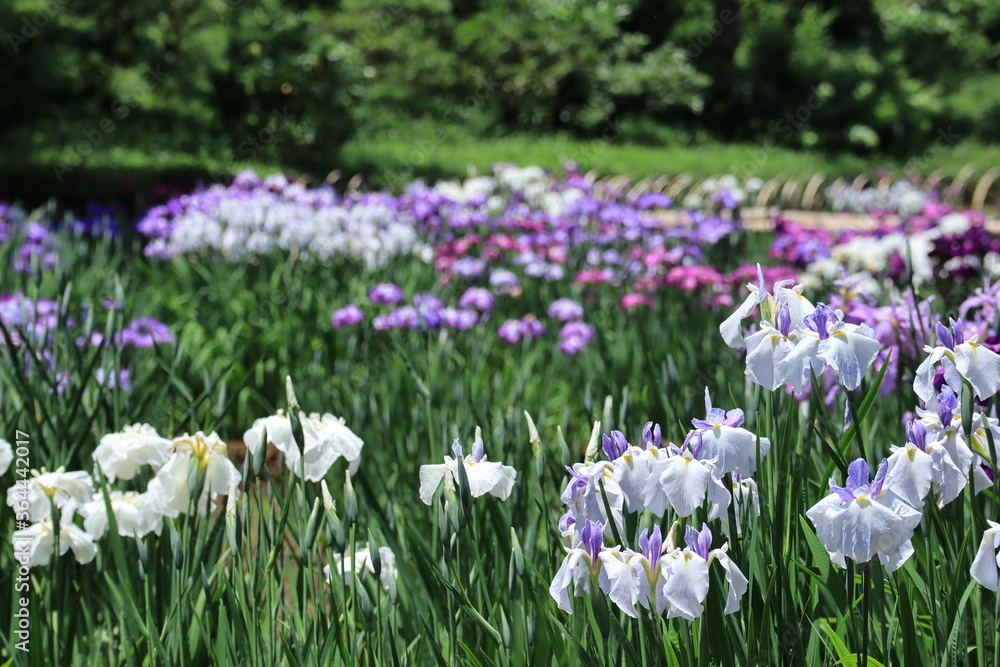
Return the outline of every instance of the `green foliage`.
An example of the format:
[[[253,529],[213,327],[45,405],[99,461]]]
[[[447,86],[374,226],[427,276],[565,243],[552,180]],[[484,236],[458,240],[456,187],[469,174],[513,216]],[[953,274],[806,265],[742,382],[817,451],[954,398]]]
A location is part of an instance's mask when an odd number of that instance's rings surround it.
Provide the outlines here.
[[[348,83],[354,75],[346,60],[346,47],[332,35],[328,25],[336,19],[319,9],[294,9],[276,1],[248,2],[175,2],[153,5],[134,3],[103,4],[34,0],[0,8],[0,23],[19,28],[7,35],[13,49],[3,55],[12,65],[0,68],[0,85],[19,92],[0,101],[9,151],[21,152],[43,146],[63,147],[56,161],[73,171],[86,163],[89,154],[113,146],[142,147],[151,154],[164,149],[192,154],[207,152],[224,160],[260,160],[305,165],[321,162],[330,165],[352,129]]]
[[[839,155],[833,162],[849,162],[851,154],[899,163],[942,147],[942,135],[971,143],[1000,142],[1000,10],[995,3],[940,0],[779,0],[625,0],[597,3],[575,0],[480,2],[476,0],[345,0],[338,2],[255,0],[170,1],[156,4],[20,0],[0,6],[7,48],[0,50],[0,87],[17,93],[0,98],[0,155],[7,191],[24,190],[33,203],[68,194],[63,184],[103,195],[82,173],[103,168],[111,155],[142,153],[145,173],[182,158],[204,165],[200,178],[223,181],[249,163],[318,177],[358,171],[400,184],[410,177],[461,174],[467,164],[421,165],[429,153],[475,153],[481,144],[519,135],[527,143],[577,141],[660,146],[773,143],[783,148]],[[376,171],[386,141],[416,145],[393,147],[406,157]],[[572,149],[596,167],[602,162],[594,150]],[[635,164],[617,161],[604,172],[640,170]],[[24,162],[45,167],[24,178]]]
[[[77,347],[74,333],[61,327],[52,334],[56,360],[74,369],[64,392],[50,391],[59,380],[42,371],[25,375],[25,356],[0,345],[1,434],[30,433],[31,466],[92,468],[91,453],[101,435],[136,421],[149,421],[164,434],[217,429],[227,439],[239,439],[254,419],[285,407],[284,376],[291,373],[303,409],[335,412],[366,441],[359,472],[347,489],[342,462],[326,476],[336,507],[323,507],[319,485],[273,472],[252,456],[244,464],[245,496],[207,517],[181,517],[140,541],[118,537],[113,525],[91,564],[79,565],[68,555],[31,572],[32,664],[484,664],[513,665],[618,664],[744,665],[859,664],[862,649],[879,664],[995,664],[998,641],[994,595],[969,584],[968,570],[980,531],[997,512],[995,489],[973,497],[971,488],[941,511],[928,504],[911,561],[899,572],[833,566],[803,512],[825,494],[838,457],[855,458],[863,441],[874,461],[900,440],[900,419],[915,400],[907,387],[878,398],[879,376],[873,373],[856,398],[855,424],[841,429],[842,397],[831,410],[817,394],[803,404],[780,391],[770,395],[746,384],[741,360],[718,339],[718,324],[728,312],[708,309],[688,292],[660,292],[652,312],[622,313],[615,294],[597,286],[546,283],[499,303],[492,319],[542,311],[557,295],[580,299],[601,335],[576,357],[566,358],[544,339],[512,349],[491,336],[330,330],[331,309],[362,298],[373,282],[392,279],[409,291],[431,288],[435,278],[424,264],[400,261],[376,273],[354,265],[317,266],[275,255],[237,266],[187,260],[145,263],[128,243],[75,239],[56,248],[65,262],[55,274],[16,274],[10,267],[17,242],[5,245],[0,281],[30,295],[59,300],[61,317],[83,322],[104,298],[122,298],[125,316],[154,315],[172,325],[176,344],[120,356],[113,348]],[[547,590],[564,552],[554,528],[562,510],[558,497],[567,480],[563,465],[582,460],[595,419],[636,441],[646,419],[663,424],[665,439],[680,440],[692,416],[701,415],[704,386],[710,387],[718,405],[745,409],[749,429],[771,439],[772,449],[755,476],[761,495],[761,514],[730,540],[730,554],[750,580],[740,613],[722,616],[721,578],[716,578],[703,620],[630,620],[598,598],[576,597],[572,616],[557,609]],[[454,437],[466,443],[481,425],[489,457],[517,468],[517,485],[508,501],[483,496],[470,502],[443,490],[429,508],[417,500],[418,465],[440,462]],[[368,544],[393,548],[399,574],[395,588],[384,589],[371,575],[325,578],[322,568]],[[724,268],[765,254],[770,238],[750,235],[709,249],[708,261]],[[92,381],[91,369],[122,364],[132,370],[133,393],[109,390]],[[13,603],[0,608],[1,656],[12,655]],[[15,572],[10,549],[0,551],[0,572]],[[13,469],[0,479],[5,490],[15,481]],[[85,326],[110,326],[105,313]],[[7,521],[0,536],[9,544],[12,522]],[[643,526],[627,525],[630,542]]]

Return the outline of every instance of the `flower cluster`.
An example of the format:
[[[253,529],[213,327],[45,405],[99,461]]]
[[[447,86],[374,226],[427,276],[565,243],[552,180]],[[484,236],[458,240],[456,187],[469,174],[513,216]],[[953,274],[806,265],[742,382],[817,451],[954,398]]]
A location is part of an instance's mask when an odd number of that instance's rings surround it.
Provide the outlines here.
[[[230,186],[215,185],[204,191],[171,199],[167,204],[150,209],[136,229],[150,239],[145,251],[147,256],[169,258],[192,254],[209,254],[237,260],[278,250],[321,261],[338,258],[353,259],[370,268],[382,266],[395,256],[411,253],[417,249],[416,219],[393,196],[384,193],[352,194],[342,198],[330,187],[311,188],[280,175],[270,176],[262,180],[251,171],[240,173]]]
[[[846,557],[858,562],[867,562],[877,554],[889,572],[898,568],[913,554],[911,538],[922,517],[922,510],[928,497],[940,508],[953,501],[972,483],[974,494],[991,487],[994,472],[988,449],[989,439],[1000,439],[999,421],[974,409],[972,414],[963,415],[958,398],[967,383],[977,398],[991,397],[1000,385],[1000,356],[976,343],[975,337],[968,343],[963,341],[961,324],[953,321],[950,328],[937,324],[938,346],[923,348],[928,355],[919,368],[914,383],[914,389],[925,406],[916,408],[916,418],[907,424],[905,445],[890,447],[891,455],[881,461],[874,479],[870,479],[870,468],[862,458],[849,465],[846,485],[842,487],[830,479],[830,493],[807,512],[832,560],[844,567]],[[986,576],[982,557],[978,557],[972,575]],[[932,370],[936,363],[943,365],[939,381]]]
[[[844,313],[821,303],[815,306],[802,295],[802,285],[791,287],[789,281],[774,283],[773,294],[769,293],[761,271],[757,284],[748,284],[749,295],[740,307],[720,325],[720,334],[730,347],[747,349],[746,374],[752,380],[766,389],[773,390],[786,384],[798,393],[809,383],[811,375],[818,376],[828,367],[840,384],[849,390],[856,389],[881,348],[872,328],[864,324],[852,324],[844,321]],[[760,306],[762,319],[754,333],[743,335],[741,321],[750,316]]]
[[[229,457],[229,446],[215,433],[185,433],[172,439],[164,438],[149,424],[136,424],[102,437],[92,456],[95,466],[93,476],[85,471],[37,470],[7,491],[7,504],[31,526],[13,532],[14,544],[26,544],[25,567],[48,565],[58,543],[60,556],[72,549],[79,563],[89,563],[97,554],[97,543],[108,530],[110,506],[119,535],[138,539],[150,533],[160,534],[166,520],[187,514],[204,516],[218,508],[220,496],[228,496],[231,506],[239,495],[242,476]],[[298,413],[304,439],[302,450],[297,445],[290,419],[279,411],[277,415],[257,420],[244,437],[251,454],[269,441],[282,452],[290,471],[311,481],[321,481],[338,457],[347,458],[353,471],[358,465],[363,442],[339,420],[329,414],[322,415]],[[0,440],[0,475],[10,463],[10,445]],[[146,479],[145,491],[111,488],[118,482],[136,483]],[[298,409],[288,380],[289,404]],[[94,477],[106,481],[95,488]],[[324,499],[329,495],[323,482]],[[331,499],[327,509],[333,512]]]
[[[836,210],[866,211],[876,218],[878,225],[869,231],[852,230],[837,233],[821,227],[807,229],[779,216],[775,226],[777,235],[770,257],[779,258],[803,269],[802,282],[811,287],[828,284],[843,275],[864,272],[875,277],[874,288],[881,289],[883,283],[898,285],[931,283],[942,278],[953,280],[982,275],[989,277],[1000,275],[1000,240],[985,229],[985,216],[976,210],[956,211],[937,200],[935,194],[916,190],[910,183],[901,182],[885,190],[866,190],[859,192],[847,189],[840,193],[830,193]]]
[[[108,529],[107,502],[111,506],[120,536],[139,539],[151,532],[161,533],[164,518],[189,513],[205,513],[220,495],[236,493],[242,476],[228,458],[228,449],[215,433],[184,434],[172,440],[161,437],[149,424],[136,424],[120,432],[105,435],[93,455],[96,468],[110,482],[135,479],[142,468],[149,468],[153,474],[144,492],[108,490],[106,499],[102,490],[95,491],[92,475],[84,471],[32,471],[32,477],[8,489],[7,502],[18,514],[26,513],[31,525],[14,533],[13,541],[28,543],[26,566],[31,567],[49,564],[58,539],[61,556],[71,549],[79,563],[87,563],[97,555],[96,543]],[[53,525],[57,515],[59,526]]]
[[[571,478],[561,497],[568,510],[558,524],[567,554],[549,589],[561,608],[571,613],[570,587],[577,596],[602,591],[629,616],[638,617],[637,605],[655,614],[694,620],[701,616],[709,587],[709,565],[717,560],[724,569],[729,588],[725,613],[736,612],[748,581],[727,554],[728,544],[712,550],[713,534],[707,524],[697,531],[690,523],[685,527],[685,548],[681,548],[671,533],[664,541],[659,524],[673,517],[678,528],[703,507],[708,521],[718,520],[722,533],[738,530],[759,511],[757,488],[751,476],[770,448],[770,442],[742,428],[744,416],[740,409],[726,411],[713,407],[706,389],[706,418],[692,420],[693,429],[687,433],[682,445],[664,443],[660,426],[647,422],[640,443],[632,445],[620,431],[603,434],[600,442],[606,458],[568,467]],[[638,552],[621,543],[607,548],[604,540],[627,539],[625,514],[638,514],[636,525],[644,521],[651,523],[635,540]],[[730,516],[736,516],[737,526],[730,526]]]
[[[55,333],[66,333],[74,337],[78,348],[103,348],[112,345],[121,348],[151,348],[158,344],[170,344],[174,339],[169,327],[153,317],[140,317],[133,320],[124,328],[113,331],[109,340],[95,325],[93,313],[85,304],[80,309],[85,324],[81,327],[73,316],[60,312],[61,308],[58,302],[46,298],[31,299],[20,292],[0,294],[0,325],[7,335],[0,335],[0,345],[12,344],[14,348],[24,350],[26,372],[29,376],[38,365],[43,366],[46,373],[58,380],[53,391],[62,393],[71,380],[71,375],[56,359]],[[131,392],[131,375],[127,368],[116,369],[99,368],[93,373],[97,384],[112,389],[119,388],[127,392]],[[107,310],[117,309],[118,305],[107,301],[104,305]]]

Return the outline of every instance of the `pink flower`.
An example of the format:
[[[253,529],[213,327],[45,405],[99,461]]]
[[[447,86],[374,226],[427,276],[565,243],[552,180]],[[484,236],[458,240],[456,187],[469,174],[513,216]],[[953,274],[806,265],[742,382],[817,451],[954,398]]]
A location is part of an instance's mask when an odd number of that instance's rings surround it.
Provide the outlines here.
[[[680,266],[672,268],[668,273],[666,280],[667,284],[688,291],[719,284],[723,281],[722,274],[712,267],[700,265],[693,266]]]
[[[653,308],[653,301],[649,296],[638,293],[628,293],[623,296],[621,302],[622,308],[631,309],[640,306],[644,306],[648,308]]]
[[[606,270],[596,269],[585,269],[579,272],[574,280],[574,284],[597,284],[606,283],[608,280],[608,276]]]

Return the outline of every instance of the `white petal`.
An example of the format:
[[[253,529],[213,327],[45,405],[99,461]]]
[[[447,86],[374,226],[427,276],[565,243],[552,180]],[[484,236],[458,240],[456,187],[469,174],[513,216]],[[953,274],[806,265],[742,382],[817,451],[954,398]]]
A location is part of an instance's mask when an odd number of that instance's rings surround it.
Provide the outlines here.
[[[829,365],[845,388],[852,390],[858,387],[866,371],[877,355],[881,347],[879,342],[873,338],[858,334],[850,334],[843,331],[836,331],[828,338],[820,342],[817,351],[817,357]]]
[[[644,504],[642,496],[645,486],[650,475],[654,458],[651,452],[634,446],[627,449],[625,453],[613,462],[615,481],[619,484],[629,512],[638,512],[644,510]]]
[[[931,456],[910,443],[907,447],[897,447],[888,460],[889,465],[885,485],[900,497],[915,508],[919,508],[923,505],[924,499],[929,492],[932,484],[934,462]]]
[[[742,331],[742,320],[749,316],[754,310],[760,302],[760,297],[756,292],[752,292],[738,309],[720,325],[719,330],[725,343],[732,348],[739,348],[744,346]]]
[[[60,536],[60,547],[61,553],[65,553],[68,549],[72,548],[75,557],[78,563],[85,564],[90,562],[96,557],[97,547],[93,537],[73,524],[62,525]]]
[[[1000,355],[980,344],[972,342],[968,342],[955,347],[955,365],[960,374],[970,382],[978,398],[987,399],[995,394],[1000,383]]]
[[[994,528],[985,532],[970,571],[972,577],[983,586],[992,591],[998,591],[998,565],[1000,565],[991,532],[998,530]]]
[[[746,359],[746,375],[754,382],[771,391],[776,389],[786,382],[795,382],[796,367],[780,365],[793,348],[793,344],[774,330],[761,330],[747,338],[748,353]],[[801,377],[801,365],[798,365],[799,374]],[[789,373],[791,377],[785,377],[784,372]]]
[[[697,554],[686,549],[682,552],[666,556],[664,566],[669,569],[663,591],[669,605],[667,618],[681,617],[691,621],[695,620],[701,616],[704,610],[702,604],[709,592],[709,571],[707,561]]]
[[[472,457],[467,457],[464,463],[467,476],[472,497],[478,497],[490,492],[501,480],[503,474],[502,470],[503,464],[499,462],[482,461],[475,463],[468,461]]]
[[[905,563],[915,552],[911,540],[907,540],[895,551],[891,552],[879,551],[878,554],[881,561],[887,572],[891,572],[895,571]]]
[[[608,575],[610,586],[608,593],[610,599],[631,618],[640,618],[635,604],[640,600],[640,591],[643,584],[648,585],[642,563],[642,556],[633,552],[624,552],[625,560],[624,564],[618,567],[612,567]]]
[[[419,476],[420,482],[419,495],[422,501],[427,505],[431,505],[433,496],[443,480],[450,472],[447,464],[430,464],[428,465],[422,465],[419,470]]]
[[[727,602],[724,610],[724,614],[729,614],[734,613],[740,609],[740,599],[746,592],[748,585],[748,580],[737,566],[721,548],[713,551],[710,557],[714,555],[726,570],[726,579],[729,586],[727,594]]]
[[[791,385],[795,391],[799,391],[807,384],[807,364],[816,362],[816,352],[821,340],[816,335],[802,335],[795,343],[793,348],[778,363],[777,369],[783,380]]]
[[[934,398],[936,393],[934,389],[933,382],[935,371],[934,365],[941,360],[947,350],[942,347],[932,349],[929,356],[924,359],[918,367],[914,379],[914,390],[918,397],[926,403],[930,401]]]
[[[516,479],[517,471],[511,466],[502,466],[500,479],[489,492],[502,500],[506,500],[509,496],[513,488]]]
[[[711,474],[710,470],[699,460],[684,456],[674,456],[668,460],[664,470],[659,479],[662,488],[671,505],[680,517],[686,517],[691,515],[695,509],[703,505]]]

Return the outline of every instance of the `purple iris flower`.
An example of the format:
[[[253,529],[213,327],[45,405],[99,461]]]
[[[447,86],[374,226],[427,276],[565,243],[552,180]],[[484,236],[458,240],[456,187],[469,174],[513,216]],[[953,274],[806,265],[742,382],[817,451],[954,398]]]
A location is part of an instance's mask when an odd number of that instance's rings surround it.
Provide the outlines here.
[[[420,311],[420,316],[423,321],[425,326],[429,328],[436,329],[440,327],[442,319],[439,313],[435,310],[427,310],[425,311]]]
[[[655,569],[661,556],[663,541],[661,531],[659,525],[654,527],[651,533],[645,528],[640,535],[638,542],[642,554],[649,563],[651,571]]]
[[[610,461],[614,461],[620,457],[628,450],[629,444],[623,433],[617,430],[613,430],[610,435],[606,434],[602,434],[602,448]]]
[[[549,306],[548,315],[562,322],[568,322],[581,319],[584,313],[583,307],[576,301],[566,298],[560,298],[555,301]]]
[[[920,421],[909,421],[906,426],[906,440],[914,445],[922,451],[926,451],[926,439],[927,433],[926,428]]]
[[[533,340],[546,332],[547,328],[536,318],[533,315],[529,314],[522,318],[521,322],[523,335],[529,339]]]
[[[420,318],[417,309],[411,306],[402,306],[392,311],[389,315],[390,325],[396,328],[404,328],[415,329],[420,327]]]
[[[958,398],[949,386],[944,385],[941,389],[938,399],[939,415],[942,425],[946,428],[950,426],[954,416],[954,412],[958,407]]]
[[[604,530],[601,523],[589,519],[581,532],[582,541],[582,545],[590,557],[591,563],[596,565],[598,562],[599,555],[603,547],[603,534]]]
[[[332,316],[331,323],[334,329],[339,329],[346,326],[354,326],[364,322],[364,312],[356,305],[352,304],[334,311]]]
[[[938,345],[942,346],[954,351],[955,347],[964,343],[964,334],[962,324],[951,318],[950,323],[950,328],[945,326],[942,322],[938,321],[936,325],[936,331],[938,339]]]
[[[151,317],[144,317],[133,320],[126,329],[118,334],[119,341],[123,345],[132,345],[138,348],[150,348],[159,343],[170,343],[174,341],[168,326]]]
[[[786,339],[789,335],[791,330],[791,323],[790,310],[788,304],[782,304],[778,309],[776,316],[776,327]]]
[[[706,524],[700,532],[688,524],[685,531],[685,542],[692,551],[700,556],[707,561],[708,559],[712,541],[712,534],[710,529]]]
[[[500,268],[492,271],[489,282],[492,287],[499,292],[509,292],[517,289],[519,285],[519,281],[515,273],[509,270]]]
[[[106,386],[110,389],[120,388],[127,393],[131,393],[132,389],[129,370],[122,368],[116,373],[114,371],[108,372],[103,368],[97,370],[95,374],[98,384]]]
[[[715,424],[719,424],[724,426],[737,427],[741,426],[744,422],[745,418],[744,412],[738,408],[730,410],[727,412],[720,408],[709,407],[706,419],[693,419],[692,423],[697,429],[708,430],[713,429]]]
[[[454,274],[469,278],[473,278],[478,277],[484,273],[486,266],[486,261],[471,257],[462,257],[453,264],[451,270]]]
[[[576,519],[571,512],[568,511],[559,519],[558,526],[560,533],[564,534],[572,530],[576,523]]]
[[[830,486],[831,492],[836,493],[845,503],[854,501],[858,492],[876,499],[881,493],[888,470],[888,460],[883,458],[873,481],[869,482],[870,474],[870,467],[864,459],[857,459],[849,465],[847,482],[845,487],[836,486],[831,479]]]
[[[560,341],[558,344],[559,349],[565,354],[569,356],[573,356],[584,348],[594,336],[594,330],[588,325],[582,322],[571,322],[564,325],[560,331]]]
[[[662,443],[662,434],[660,425],[651,421],[646,423],[643,429],[643,440],[644,448],[659,448]]]
[[[830,325],[838,321],[835,311],[825,304],[818,303],[814,312],[804,318],[804,322],[808,328],[818,333],[820,339],[823,340],[829,338],[829,329]]]
[[[490,291],[481,287],[469,287],[460,298],[458,304],[460,308],[471,308],[481,312],[488,312],[492,310],[494,306],[494,297]]]
[[[414,295],[413,300],[414,304],[421,312],[430,311],[438,311],[445,307],[444,301],[437,296],[431,293],[422,293]]]
[[[390,305],[394,305],[400,302],[403,298],[403,293],[400,287],[392,283],[382,283],[374,286],[369,292],[369,297],[372,303]]]
[[[524,334],[522,321],[515,319],[509,319],[500,326],[498,332],[498,337],[505,342],[513,345],[519,342],[522,338]]]
[[[462,331],[468,330],[475,326],[479,321],[479,315],[476,311],[464,309],[446,308],[439,312],[442,324],[446,327]]]

